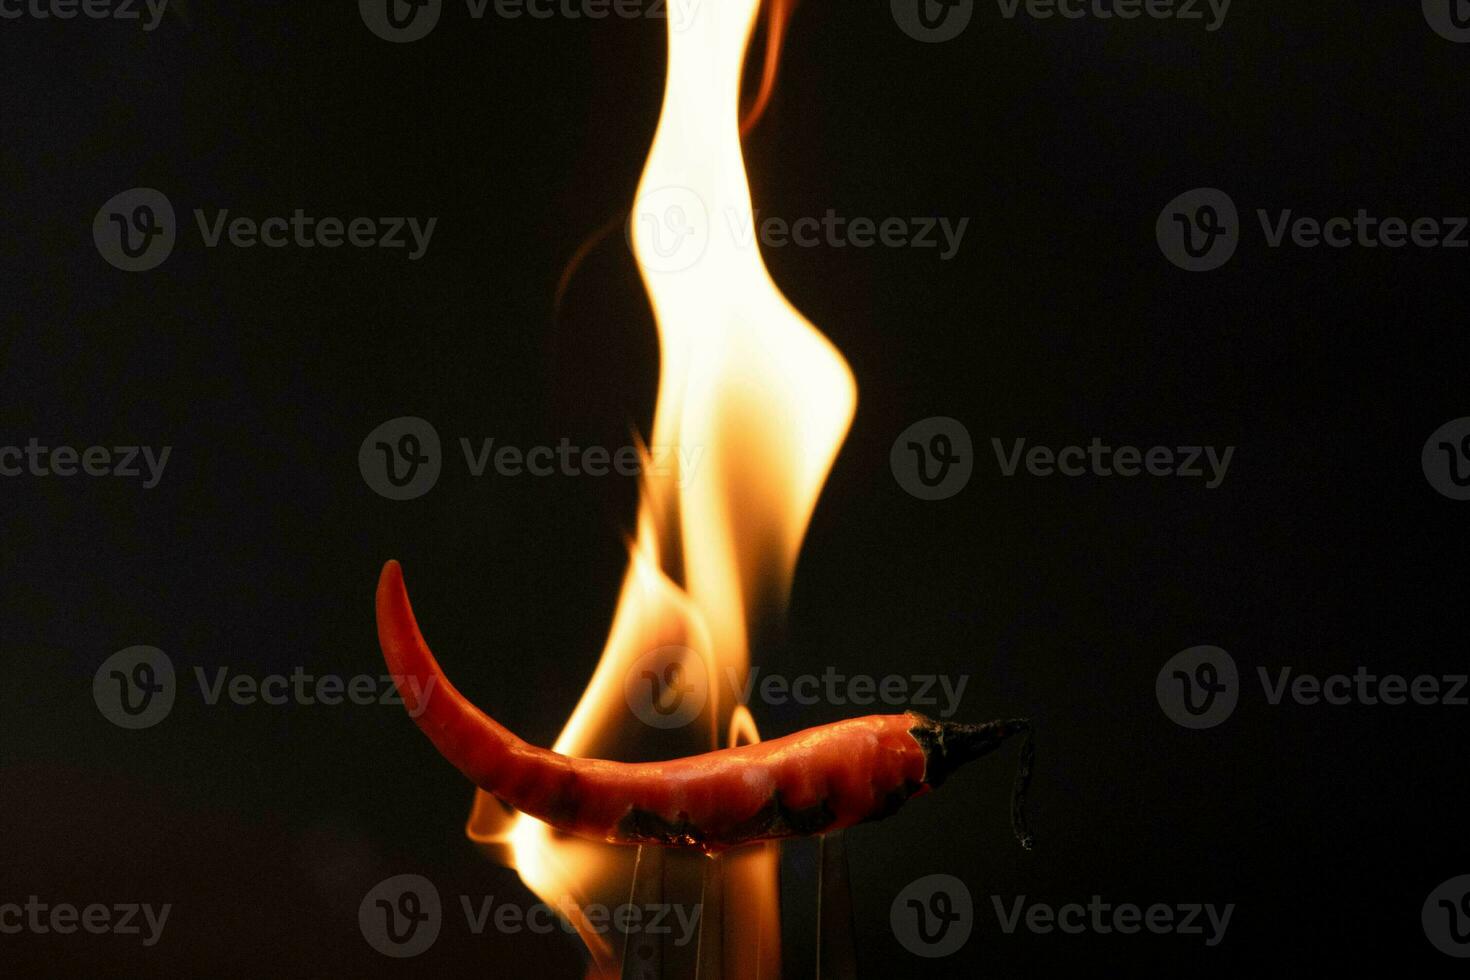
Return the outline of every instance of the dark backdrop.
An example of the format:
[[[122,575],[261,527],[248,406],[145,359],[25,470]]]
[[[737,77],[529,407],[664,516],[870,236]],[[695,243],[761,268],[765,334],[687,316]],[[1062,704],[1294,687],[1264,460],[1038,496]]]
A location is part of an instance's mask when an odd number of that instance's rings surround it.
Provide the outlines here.
[[[1430,674],[1465,672],[1467,509],[1426,482],[1419,451],[1436,427],[1466,414],[1465,250],[1267,248],[1253,210],[1416,217],[1466,214],[1464,80],[1470,52],[1429,31],[1416,4],[1279,5],[1240,0],[1219,32],[1174,21],[1006,21],[984,3],[961,39],[922,45],[901,33],[885,3],[805,0],[794,20],[779,91],[746,150],[757,207],[772,215],[969,216],[970,229],[952,262],[924,250],[784,247],[765,253],[776,281],[852,362],[861,406],[803,551],[785,641],[757,656],[768,669],[967,674],[966,717],[1031,714],[1040,728],[1032,855],[1015,848],[1005,820],[1009,761],[988,761],[893,819],[851,833],[859,953],[869,976],[1053,975],[1062,967],[1229,975],[1249,967],[1315,970],[1377,962],[1448,972],[1419,923],[1430,890],[1470,868],[1464,829],[1464,707],[1268,705],[1255,669]],[[174,903],[164,940],[150,950],[120,936],[0,936],[3,973],[113,975],[579,975],[578,946],[565,937],[445,934],[418,960],[383,959],[358,934],[357,902],[387,874],[426,874],[444,892],[530,900],[513,875],[484,860],[461,835],[469,788],[394,708],[205,705],[192,668],[351,675],[381,671],[370,602],[381,561],[403,559],[423,618],[461,686],[527,740],[550,743],[586,681],[613,611],[637,487],[628,479],[470,479],[456,439],[618,446],[650,420],[658,364],[651,318],[620,236],[594,250],[554,312],[557,276],[580,241],[630,201],[655,122],[663,78],[662,21],[471,21],[456,3],[426,40],[390,45],[368,32],[352,3],[191,4],[152,30],[93,20],[1,21],[4,186],[0,444],[173,446],[164,480],[4,478],[0,605],[0,901]],[[251,214],[438,216],[429,253],[201,248],[189,214],[195,206]],[[989,439],[1082,445],[1095,436],[1112,444],[1237,446],[1223,486],[1171,479],[1001,477]],[[1110,902],[1236,904],[1225,942],[1207,949],[1201,937],[1001,934],[989,896],[1059,905],[1097,895]],[[974,936],[959,955],[921,964],[890,933],[888,904],[907,881],[941,871],[965,880],[979,909]],[[1242,209],[1245,240],[1224,269],[1192,275],[1166,262],[1153,233],[1164,202],[1200,185],[1225,189]],[[127,275],[101,260],[90,233],[101,203],[135,185],[160,188],[180,211],[181,242],[160,269]],[[166,650],[185,681],[171,716],[131,733],[105,721],[91,697],[93,674],[111,653],[138,643]],[[358,444],[387,418],[428,418],[446,442],[446,470],[434,491],[411,503],[384,500],[358,474]],[[889,448],[907,425],[940,414],[964,421],[978,447],[975,479],[948,501],[918,501],[889,472]],[[1202,643],[1230,651],[1244,685],[1234,717],[1203,732],[1173,725],[1155,700],[1154,679],[1169,656]],[[757,709],[768,735],[853,713],[832,705]]]

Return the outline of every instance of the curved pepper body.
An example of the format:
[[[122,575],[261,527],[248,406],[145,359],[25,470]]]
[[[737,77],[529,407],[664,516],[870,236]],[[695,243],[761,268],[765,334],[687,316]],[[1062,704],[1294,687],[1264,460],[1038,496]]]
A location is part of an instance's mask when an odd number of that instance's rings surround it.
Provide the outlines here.
[[[447,679],[419,631],[397,562],[386,564],[377,589],[377,623],[382,651],[412,717],[445,757],[479,787],[513,807],[570,834],[602,842],[693,847],[712,854],[740,844],[834,831],[889,815],[911,797],[925,793],[959,763],[991,749],[1011,733],[1027,730],[1023,720],[964,727],[934,722],[916,713],[860,717],[806,730],[777,739],[664,762],[632,763],[568,757],[524,742],[473,705]]]

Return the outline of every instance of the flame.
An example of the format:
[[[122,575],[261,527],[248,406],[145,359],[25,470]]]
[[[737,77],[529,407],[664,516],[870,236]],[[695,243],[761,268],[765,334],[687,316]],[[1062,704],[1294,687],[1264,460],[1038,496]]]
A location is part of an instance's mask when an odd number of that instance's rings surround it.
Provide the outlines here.
[[[761,0],[703,0],[683,22],[669,21],[667,82],[661,116],[631,218],[631,242],[659,327],[661,373],[650,445],[680,448],[692,471],[647,476],[642,486],[635,538],[610,635],[595,672],[554,748],[572,756],[671,758],[759,738],[754,719],[734,696],[746,678],[752,629],[787,593],[807,524],[855,410],[856,385],[841,354],[782,296],[760,257],[740,140],[742,72]],[[570,839],[526,816],[508,816],[496,800],[480,792],[467,829],[475,841],[508,845],[522,880],[550,906],[628,901],[635,850]],[[776,847],[761,845],[723,857],[726,888],[741,899],[724,905],[724,968],[732,976],[775,976],[780,969]],[[628,677],[652,651],[671,650],[705,698],[698,716],[680,728],[654,729],[639,720],[624,693]],[[770,0],[761,88],[746,120],[753,120],[768,102],[790,1]],[[612,942],[572,914],[600,975],[616,968]]]

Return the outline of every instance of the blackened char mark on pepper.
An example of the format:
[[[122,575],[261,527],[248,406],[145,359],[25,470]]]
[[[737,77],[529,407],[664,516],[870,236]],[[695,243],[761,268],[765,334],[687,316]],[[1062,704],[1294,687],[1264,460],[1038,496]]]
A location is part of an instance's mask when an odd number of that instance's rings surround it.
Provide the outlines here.
[[[630,809],[618,823],[612,841],[620,843],[656,844],[666,846],[691,846],[702,847],[704,843],[703,834],[688,819],[687,815],[681,813],[676,821],[671,822],[652,812],[634,807]]]
[[[615,832],[617,840],[673,846],[680,845],[698,847],[710,853],[754,841],[813,835],[822,832],[836,822],[837,816],[824,801],[810,808],[794,809],[784,804],[778,789],[762,808],[750,817],[714,835],[693,824],[683,812],[676,821],[669,821],[657,814],[634,807],[618,822]]]
[[[906,781],[904,785],[888,793],[880,807],[864,818],[862,822],[871,822],[885,819],[893,815],[910,799],[926,789],[926,784],[918,782]]]
[[[731,836],[741,841],[804,836],[820,833],[829,827],[837,820],[837,816],[824,800],[810,807],[799,809],[790,808],[782,799],[780,790],[776,790],[764,806],[751,817],[735,825],[730,832]]]

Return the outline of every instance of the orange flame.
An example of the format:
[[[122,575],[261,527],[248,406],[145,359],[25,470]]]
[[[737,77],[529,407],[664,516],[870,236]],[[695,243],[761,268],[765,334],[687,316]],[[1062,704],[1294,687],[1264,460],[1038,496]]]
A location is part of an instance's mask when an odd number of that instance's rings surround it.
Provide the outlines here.
[[[694,17],[668,23],[669,63],[662,113],[632,213],[631,242],[658,321],[662,367],[650,444],[677,448],[687,471],[649,475],[643,484],[630,562],[607,644],[589,684],[553,748],[572,756],[671,758],[759,738],[754,720],[736,698],[749,665],[749,638],[762,610],[785,598],[808,521],[855,411],[856,385],[841,355],[785,298],[771,279],[752,234],[754,218],[741,147],[740,83],[761,0],[702,0]],[[477,842],[507,844],[524,883],[553,907],[596,902],[612,906],[628,900],[635,850],[566,838],[525,815],[509,817],[492,797],[479,793],[467,831]],[[725,887],[740,900],[723,903],[724,968],[732,976],[776,976],[780,969],[776,847],[763,844],[723,858]],[[683,725],[651,725],[638,703],[645,682],[653,704],[661,678],[681,682],[681,694],[701,702]],[[790,0],[771,0],[761,86],[746,120],[756,119],[769,100]],[[600,975],[616,969],[612,942],[572,913]]]

